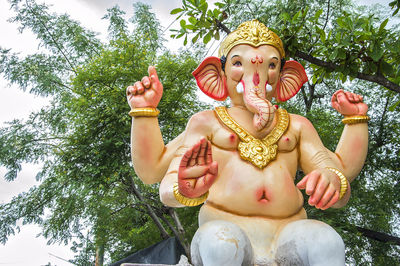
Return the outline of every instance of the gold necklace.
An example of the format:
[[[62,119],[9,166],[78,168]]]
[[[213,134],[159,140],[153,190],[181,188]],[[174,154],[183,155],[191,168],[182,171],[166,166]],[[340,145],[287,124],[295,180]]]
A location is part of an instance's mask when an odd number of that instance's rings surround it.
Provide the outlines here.
[[[236,133],[236,134],[241,140],[238,145],[238,150],[242,159],[250,162],[262,170],[271,161],[275,159],[277,154],[277,142],[285,132],[287,130],[289,123],[289,115],[285,109],[277,109],[277,121],[276,125],[268,135],[262,139],[255,138],[236,122],[233,119],[228,113],[226,107],[216,107],[215,112],[222,123]]]

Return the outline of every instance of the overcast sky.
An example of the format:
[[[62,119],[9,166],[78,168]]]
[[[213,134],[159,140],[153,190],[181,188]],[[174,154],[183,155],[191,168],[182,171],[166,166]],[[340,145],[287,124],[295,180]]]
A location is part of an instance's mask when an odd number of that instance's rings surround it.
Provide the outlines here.
[[[11,236],[5,246],[0,245],[0,265],[44,265],[50,262],[53,265],[72,265],[56,257],[68,259],[74,257],[68,247],[54,245],[48,247],[44,238],[34,237],[41,231],[38,227],[33,225],[23,226],[20,233],[15,236]],[[70,0],[66,1],[60,0],[38,0],[52,6],[50,11],[58,13],[68,13],[72,18],[81,22],[83,26],[101,34],[102,39],[106,37],[107,22],[101,19],[107,9],[117,4],[127,13],[127,18],[133,15],[132,3],[138,1],[126,0]],[[24,119],[33,111],[38,110],[47,103],[46,99],[30,95],[13,86],[8,88],[5,79],[0,78],[0,127],[5,122],[14,119]],[[15,24],[8,23],[7,19],[13,16],[13,12],[9,10],[9,3],[5,0],[0,0],[0,46],[4,48],[12,48],[14,52],[19,52],[23,55],[35,53],[38,48],[38,43],[29,31],[19,34]],[[0,203],[6,203],[14,196],[37,184],[34,178],[40,166],[26,165],[14,182],[7,182],[2,178],[6,171],[0,167]],[[168,14],[172,9],[180,6],[181,0],[152,0],[148,1],[141,1],[151,5],[162,25],[166,28],[175,18]],[[392,0],[362,0],[362,4],[371,4],[379,2],[385,6]],[[183,40],[179,40],[168,46],[179,46]]]

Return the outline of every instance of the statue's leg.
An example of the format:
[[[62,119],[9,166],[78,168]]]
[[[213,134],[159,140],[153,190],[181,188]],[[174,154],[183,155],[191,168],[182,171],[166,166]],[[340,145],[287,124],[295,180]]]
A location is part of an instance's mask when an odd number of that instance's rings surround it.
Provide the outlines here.
[[[219,220],[215,220],[203,224],[197,231],[191,243],[191,249],[192,263],[196,266],[214,266],[229,265],[233,266],[248,265],[252,265],[253,253],[250,241],[242,229],[236,225],[230,222]]]
[[[345,247],[342,239],[334,229],[328,225],[322,222],[314,220],[304,219],[288,223],[280,232],[277,239],[276,262],[277,260],[278,265],[290,265],[331,266],[341,266],[345,265]]]

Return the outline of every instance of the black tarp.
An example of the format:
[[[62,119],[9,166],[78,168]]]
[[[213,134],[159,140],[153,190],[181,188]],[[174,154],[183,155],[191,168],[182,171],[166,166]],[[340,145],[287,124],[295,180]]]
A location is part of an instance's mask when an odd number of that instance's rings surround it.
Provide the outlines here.
[[[119,266],[123,263],[132,263],[155,264],[162,264],[173,265],[178,264],[181,255],[185,255],[184,249],[180,243],[175,237],[172,237],[167,239],[153,245],[149,247],[132,254],[125,258],[110,265],[111,266]]]

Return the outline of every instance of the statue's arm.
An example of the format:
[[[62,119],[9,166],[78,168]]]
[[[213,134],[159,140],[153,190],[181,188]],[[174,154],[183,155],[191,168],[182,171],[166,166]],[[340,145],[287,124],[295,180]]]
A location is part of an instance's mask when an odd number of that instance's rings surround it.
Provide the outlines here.
[[[344,129],[339,142],[334,153],[330,151],[328,151],[331,156],[331,158],[342,166],[344,174],[351,183],[356,177],[357,177],[361,170],[364,164],[367,155],[368,147],[368,128],[367,123],[359,123],[361,124],[349,125],[345,125]]]
[[[183,133],[167,145],[164,144],[158,122],[156,107],[157,107],[162,96],[163,91],[163,87],[159,79],[155,68],[150,66],[148,70],[149,75],[142,78],[142,81],[137,81],[134,85],[127,88],[127,101],[131,108],[132,121],[131,134],[131,155],[133,164],[135,171],[139,177],[144,183],[149,184],[160,182],[166,171],[172,159],[173,154],[182,141]],[[144,107],[147,113],[142,111]]]
[[[166,205],[172,207],[182,207],[186,206],[178,202],[174,194],[174,185],[178,185],[178,190],[180,194],[189,199],[199,198],[207,192],[217,176],[218,170],[217,162],[213,161],[212,157],[210,137],[211,128],[210,126],[210,111],[206,111],[194,115],[189,121],[182,141],[176,150],[166,173],[161,182],[159,192],[161,201]]]
[[[352,182],[360,172],[364,164],[367,155],[368,147],[368,125],[365,121],[361,123],[351,124],[345,125],[339,142],[334,153],[329,151],[330,156],[334,161],[342,166],[344,175],[348,178],[349,182]],[[363,102],[363,97],[359,95],[341,90],[338,90],[332,97],[332,107],[345,116],[353,116],[355,115],[362,116],[366,115],[368,109],[367,105]]]
[[[134,169],[139,178],[146,184],[153,184],[161,181],[167,170],[173,158],[175,152],[182,143],[184,136],[184,132],[166,145],[164,144],[157,118],[155,117],[136,117],[132,119],[131,136],[131,156]]]
[[[332,207],[338,208],[344,206],[348,201],[350,197],[350,186],[348,181],[345,181],[348,188],[343,197],[339,199],[341,187],[341,182],[339,176],[327,168],[333,168],[343,173],[344,170],[341,164],[334,160],[333,160],[328,151],[323,144],[316,130],[309,120],[303,117],[296,115],[291,115],[291,125],[297,133],[299,137],[298,153],[299,155],[299,166],[306,175],[296,186],[300,189],[305,189],[306,194],[310,196],[308,202],[310,205],[323,210]]]

